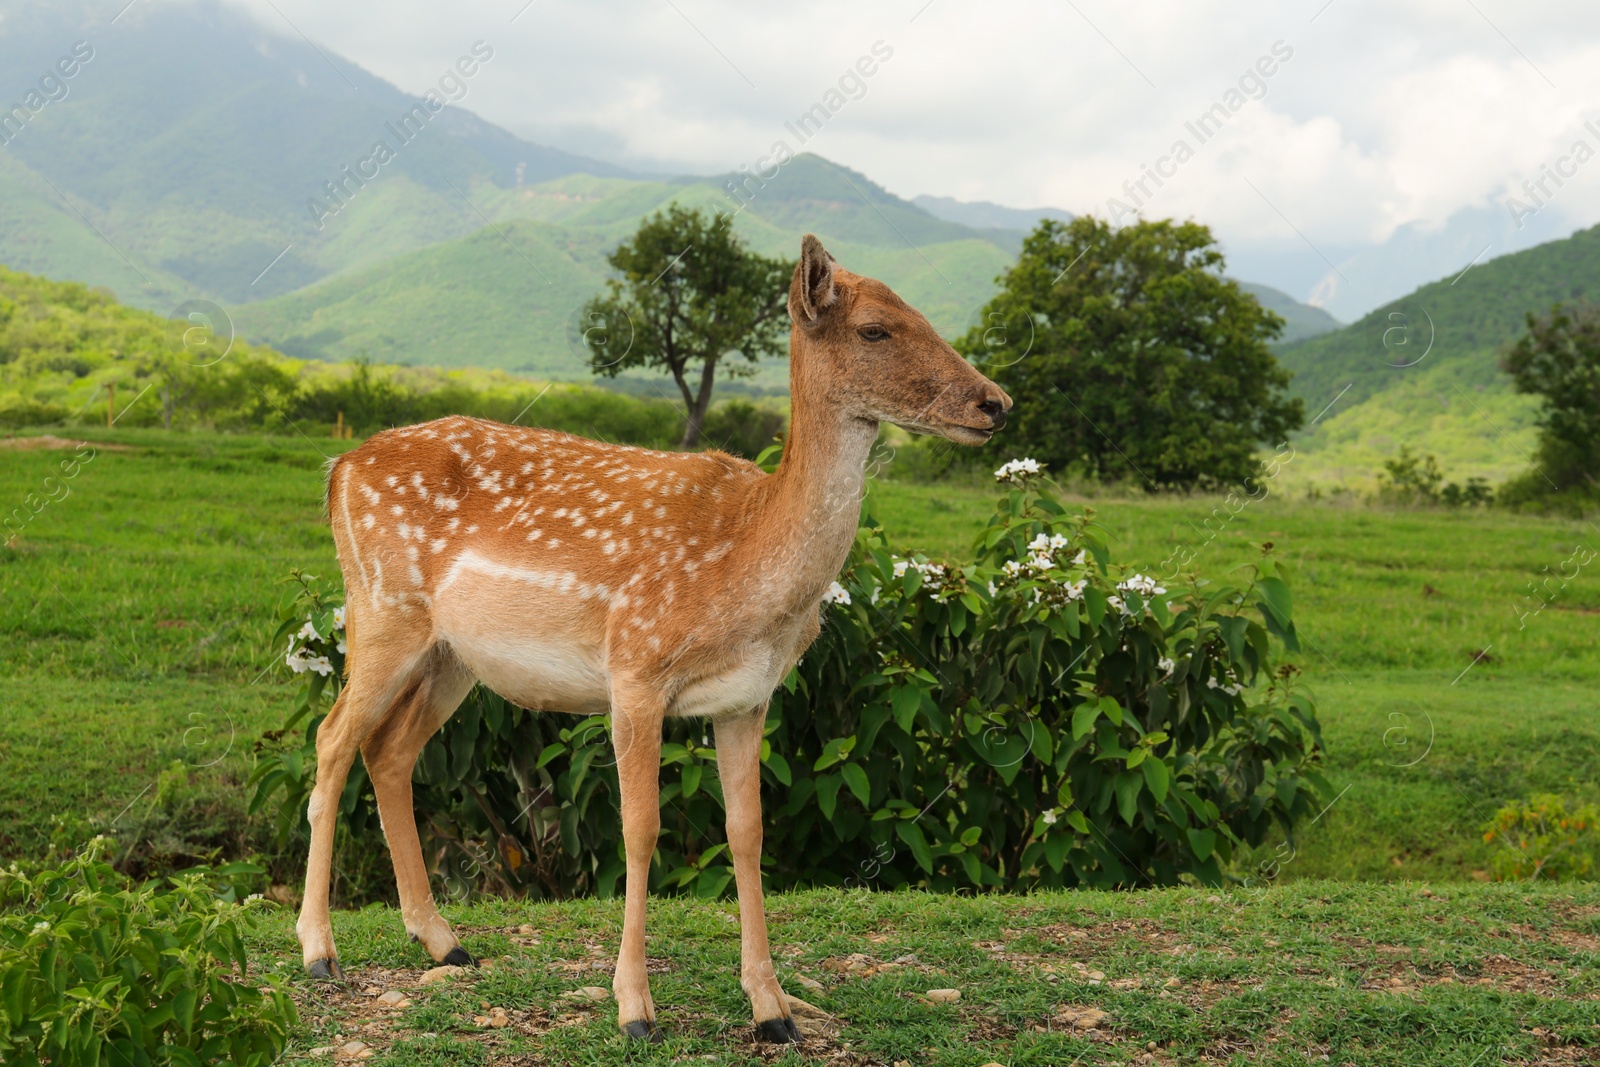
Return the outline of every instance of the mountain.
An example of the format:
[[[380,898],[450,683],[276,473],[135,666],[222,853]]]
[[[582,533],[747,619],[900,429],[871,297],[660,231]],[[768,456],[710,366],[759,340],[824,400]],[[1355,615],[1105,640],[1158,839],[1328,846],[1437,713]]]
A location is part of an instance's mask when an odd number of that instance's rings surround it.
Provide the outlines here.
[[[965,332],[996,287],[994,280],[1012,261],[1012,254],[985,234],[934,218],[855,172],[814,155],[800,155],[761,186],[742,187],[736,200],[727,183],[744,175],[669,181],[626,181],[577,175],[507,191],[479,183],[470,193],[493,226],[312,284],[293,293],[234,309],[235,322],[249,335],[293,355],[337,359],[361,357],[404,363],[492,367],[556,378],[587,378],[580,338],[580,307],[604,285],[606,253],[635,230],[641,217],[673,203],[733,215],[733,228],[751,248],[766,255],[795,258],[803,232],[816,232],[846,267],[884,280],[949,336]],[[787,367],[778,360],[760,368],[755,384],[778,389],[787,383]],[[352,207],[351,223],[362,226],[366,213],[382,213],[385,204],[378,197]]]
[[[109,285],[134,303],[166,311],[174,297],[199,293],[233,303],[288,292],[324,277],[479,229],[484,222],[464,195],[477,183],[508,189],[578,172],[627,177],[621,168],[525,142],[460,108],[471,101],[472,78],[442,67],[432,100],[407,94],[342,58],[327,55],[302,39],[263,28],[237,9],[210,4],[131,5],[113,22],[117,5],[0,5],[0,100],[17,104],[79,39],[88,55],[65,85],[65,98],[47,103],[5,145],[0,184],[0,258],[16,267]],[[479,74],[496,61],[492,47],[463,40],[462,66]],[[360,226],[335,226],[347,209],[381,198],[384,210],[364,212]],[[337,198],[328,191],[331,181],[343,184]],[[320,218],[313,201],[334,213]]]
[[[1447,476],[1459,480],[1476,474],[1496,481],[1526,467],[1535,439],[1536,398],[1515,394],[1498,365],[1500,353],[1522,330],[1527,312],[1543,313],[1554,303],[1600,300],[1600,226],[1534,248],[1487,260],[1462,273],[1439,279],[1376,309],[1344,328],[1281,348],[1278,359],[1295,374],[1291,388],[1305,400],[1309,417],[1334,405],[1296,444],[1318,481],[1369,481],[1402,442],[1438,454]]]
[[[1047,218],[1062,222],[1069,222],[1076,216],[1072,213],[1056,208],[1017,209],[986,201],[963,202],[949,197],[920,195],[912,199],[912,203],[938,218],[977,229],[996,229],[1020,231],[1026,233],[1033,230],[1041,219]]]
[[[1285,330],[1278,344],[1286,344],[1339,329],[1342,324],[1324,309],[1305,304],[1270,286],[1240,281],[1241,288],[1255,296],[1262,306],[1276,313],[1285,319]]]

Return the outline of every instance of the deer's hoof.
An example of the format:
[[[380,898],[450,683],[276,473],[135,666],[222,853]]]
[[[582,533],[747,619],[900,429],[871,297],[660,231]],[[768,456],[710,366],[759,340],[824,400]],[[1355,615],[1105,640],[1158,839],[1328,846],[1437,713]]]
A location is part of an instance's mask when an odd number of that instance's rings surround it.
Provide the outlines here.
[[[650,1020],[641,1019],[622,1024],[620,1028],[625,1037],[631,1040],[642,1041],[653,1044],[661,1044],[665,1039],[664,1033]]]
[[[307,969],[310,976],[317,979],[328,980],[342,980],[344,976],[341,968],[335,958],[323,958],[314,961],[308,965]]]
[[[440,963],[444,965],[450,965],[468,967],[477,967],[478,961],[462,947],[458,945],[449,952]]]
[[[802,1038],[792,1018],[776,1018],[757,1023],[756,1036],[758,1041],[773,1044],[800,1043]]]

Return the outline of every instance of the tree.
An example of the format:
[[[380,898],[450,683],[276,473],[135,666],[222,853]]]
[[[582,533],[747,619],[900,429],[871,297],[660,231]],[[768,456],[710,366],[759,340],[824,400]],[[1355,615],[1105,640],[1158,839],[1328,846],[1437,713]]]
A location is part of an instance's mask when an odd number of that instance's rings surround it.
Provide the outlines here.
[[[1155,488],[1187,488],[1243,482],[1255,473],[1257,448],[1279,443],[1304,421],[1303,403],[1286,395],[1289,373],[1279,366],[1267,345],[1282,331],[1283,321],[1222,275],[1223,259],[1207,227],[1191,222],[1143,222],[1118,228],[1089,216],[1066,224],[1046,219],[1026,239],[1018,262],[998,279],[1003,289],[982,311],[982,320],[956,345],[1012,395],[1017,404],[1006,429],[991,447],[1104,479],[1135,479]]]
[[[677,383],[687,411],[681,447],[692,448],[699,443],[719,363],[736,352],[746,363],[727,363],[730,378],[750,373],[761,356],[781,355],[788,289],[795,264],[750,253],[724,222],[674,204],[645,221],[631,240],[623,241],[607,259],[620,276],[607,282],[608,293],[589,302],[583,309],[584,339],[593,373],[614,377],[630,368],[666,369]],[[698,364],[698,383],[691,388],[690,378]]]
[[[1544,317],[1527,313],[1527,332],[1508,349],[1502,361],[1518,392],[1539,395],[1544,399],[1539,421],[1541,431],[1536,466],[1543,473],[1527,480],[1532,490],[1548,484],[1559,490],[1600,487],[1600,471],[1600,304],[1568,308],[1558,303]]]

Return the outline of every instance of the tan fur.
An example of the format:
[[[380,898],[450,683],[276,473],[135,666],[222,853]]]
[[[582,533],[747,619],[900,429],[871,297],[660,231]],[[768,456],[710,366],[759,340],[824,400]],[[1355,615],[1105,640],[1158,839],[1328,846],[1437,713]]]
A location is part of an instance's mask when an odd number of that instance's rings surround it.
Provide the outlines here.
[[[318,736],[318,775],[309,811],[312,839],[299,933],[307,965],[336,958],[328,914],[328,880],[337,800],[358,746],[364,752],[392,853],[405,923],[437,960],[459,946],[433,902],[410,808],[410,775],[419,751],[478,678],[517,704],[538,710],[613,715],[627,859],[625,923],[614,983],[622,1025],[654,1022],[645,965],[644,920],[648,871],[659,828],[659,752],[665,716],[705,716],[714,719],[743,929],[743,980],[759,1023],[789,1017],[770,959],[761,896],[759,754],[767,697],[819,632],[819,604],[854,540],[867,456],[882,420],[970,444],[982,442],[1003,422],[1010,398],[958,356],[921,316],[880,283],[842,270],[809,234],[790,291],[792,424],[782,464],[774,475],[720,452],[668,453],[594,442],[564,434],[459,417],[379,433],[335,463],[329,481],[329,515],[346,584],[349,680]],[[874,326],[888,339],[867,340]]]

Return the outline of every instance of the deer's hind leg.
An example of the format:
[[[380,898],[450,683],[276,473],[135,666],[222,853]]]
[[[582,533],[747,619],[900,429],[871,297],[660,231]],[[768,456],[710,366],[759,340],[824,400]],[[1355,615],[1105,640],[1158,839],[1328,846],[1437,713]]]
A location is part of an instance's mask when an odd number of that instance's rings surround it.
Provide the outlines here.
[[[412,776],[420,752],[436,731],[454,714],[475,680],[446,647],[436,645],[419,670],[418,683],[370,734],[362,746],[363,758],[371,779],[394,868],[401,910],[408,934],[422,944],[436,962],[472,966],[476,961],[460,944],[449,925],[436,909],[421,848],[413,805]]]
[[[317,761],[316,779],[307,808],[310,836],[305,891],[297,927],[306,969],[317,978],[341,977],[329,914],[329,899],[334,833],[339,801],[358,748],[418,683],[417,673],[433,641],[426,631],[392,625],[381,628],[364,618],[358,641],[352,640],[348,659],[349,677],[334,706],[320,725],[316,739]]]

